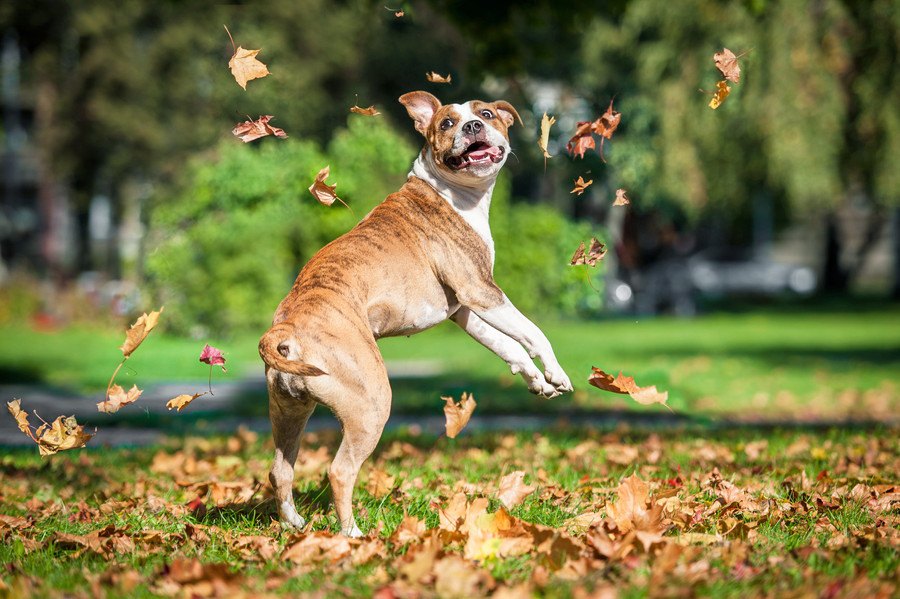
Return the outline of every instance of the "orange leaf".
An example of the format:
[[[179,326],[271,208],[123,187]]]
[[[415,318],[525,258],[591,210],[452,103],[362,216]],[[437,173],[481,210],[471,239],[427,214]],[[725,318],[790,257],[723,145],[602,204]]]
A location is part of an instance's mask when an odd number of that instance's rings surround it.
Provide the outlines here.
[[[588,382],[598,388],[622,394],[627,394],[639,404],[648,405],[658,403],[672,410],[666,403],[668,396],[668,392],[659,392],[655,386],[639,387],[635,382],[633,377],[624,376],[621,372],[615,378],[596,367],[592,367],[592,373]]]
[[[376,468],[373,468],[368,477],[367,489],[370,494],[377,499],[389,494],[393,490],[395,479],[384,471]]]
[[[246,143],[266,136],[273,135],[277,137],[284,138],[288,137],[283,129],[269,125],[269,121],[274,117],[271,115],[260,116],[256,121],[250,120],[236,124],[231,133]]]
[[[621,482],[617,490],[617,498],[615,502],[607,504],[606,508],[609,516],[615,521],[617,527],[624,532],[634,531],[647,551],[653,543],[662,541],[662,533],[666,530],[666,525],[663,520],[662,506],[655,503],[649,496],[649,487],[635,473]]]
[[[592,136],[592,124],[589,120],[582,122],[578,122],[575,134],[567,143],[567,149],[569,153],[576,157],[583,158],[586,151],[595,148],[595,142]]]
[[[580,244],[570,261],[570,265],[574,266],[579,265],[587,265],[593,267],[605,257],[606,251],[605,246],[595,238],[592,238],[590,247],[586,254],[584,241]]]
[[[556,123],[556,117],[550,117],[544,112],[541,123],[541,131],[540,138],[538,142],[539,147],[542,151],[545,159],[545,164],[547,159],[552,157],[548,151],[549,136],[552,125]]]
[[[59,416],[51,423],[41,425],[35,433],[39,444],[39,451],[42,456],[54,454],[59,451],[83,447],[94,435],[84,432],[83,426],[78,424],[74,416],[67,417]]]
[[[314,183],[309,188],[310,193],[321,203],[327,206],[331,206],[335,200],[342,201],[335,194],[336,184],[332,185],[328,185],[325,181],[328,177],[330,173],[330,166],[326,166],[317,173]]]
[[[120,385],[116,384],[110,388],[108,395],[105,400],[97,404],[98,411],[111,414],[117,412],[121,407],[135,402],[143,392],[135,384],[127,393]]]
[[[524,480],[525,473],[521,471],[515,471],[501,478],[498,493],[498,499],[507,509],[511,509],[522,502],[528,495],[535,491],[536,487],[531,485],[525,485]]]
[[[426,78],[428,82],[435,83],[451,83],[451,75],[449,74],[445,77],[440,75],[434,71],[426,73]]]
[[[612,206],[622,206],[630,204],[630,200],[626,197],[626,191],[623,189],[616,189],[616,196]]]
[[[455,438],[468,422],[476,406],[476,403],[473,396],[464,392],[459,403],[455,403],[452,397],[441,397],[445,402],[444,411],[446,419],[446,433],[448,437]]]
[[[160,315],[164,309],[163,307],[158,311],[151,311],[149,314],[145,313],[136,320],[126,332],[126,340],[120,348],[126,358],[130,356],[156,326],[158,323]]]
[[[367,108],[361,108],[355,105],[350,108],[350,112],[366,116],[375,116],[381,114],[380,112],[375,109],[374,105]]]
[[[194,395],[184,394],[180,395],[168,401],[166,406],[169,410],[173,409],[177,409],[179,412],[197,398],[207,394],[207,392],[192,394]]]
[[[258,60],[255,56],[261,51],[260,49],[250,50],[238,46],[228,64],[232,74],[237,83],[245,90],[248,81],[255,79],[264,77],[270,74],[266,65]]]
[[[733,52],[725,47],[722,52],[718,52],[713,55],[716,68],[722,73],[726,80],[736,83],[740,83],[740,67],[738,63],[738,58]]]
[[[575,193],[578,195],[582,195],[586,188],[592,184],[594,180],[590,180],[586,182],[584,181],[583,177],[579,176],[575,182],[575,186],[570,193]]]
[[[724,80],[716,83],[717,90],[709,103],[709,107],[716,110],[725,100],[728,96],[731,90],[726,81]]]

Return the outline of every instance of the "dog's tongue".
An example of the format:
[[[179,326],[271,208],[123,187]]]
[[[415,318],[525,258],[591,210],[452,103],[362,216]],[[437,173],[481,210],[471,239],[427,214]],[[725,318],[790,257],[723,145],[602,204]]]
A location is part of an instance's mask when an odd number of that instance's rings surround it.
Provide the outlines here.
[[[487,148],[473,151],[466,155],[472,160],[480,160],[484,158],[489,156],[492,158],[499,158],[501,155],[501,151],[500,147],[496,146],[492,146]]]

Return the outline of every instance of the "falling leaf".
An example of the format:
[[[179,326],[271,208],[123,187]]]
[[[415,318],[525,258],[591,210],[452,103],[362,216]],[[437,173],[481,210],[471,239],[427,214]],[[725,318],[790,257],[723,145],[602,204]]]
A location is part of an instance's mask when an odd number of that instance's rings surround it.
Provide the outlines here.
[[[528,495],[535,491],[536,487],[531,485],[526,485],[524,482],[525,473],[521,470],[512,472],[501,478],[497,496],[499,500],[507,509],[511,509],[522,502]]]
[[[604,141],[611,138],[621,121],[621,113],[613,110],[613,101],[612,99],[606,111],[594,121],[577,122],[576,132],[567,144],[567,150],[574,156],[583,158],[586,151],[597,147],[591,134],[598,134],[601,138],[599,151],[601,159],[605,162],[602,150]]]
[[[375,109],[374,105],[367,108],[361,108],[355,105],[350,108],[350,112],[366,116],[374,116],[382,114]]]
[[[227,372],[227,371],[224,365],[226,360],[220,350],[207,344],[206,344],[199,357],[199,361],[211,365],[218,365],[222,368],[223,372]]]
[[[94,435],[84,432],[83,426],[78,424],[74,416],[67,417],[59,416],[51,423],[41,425],[35,432],[39,445],[39,451],[42,456],[55,454],[60,451],[83,447]]]
[[[37,441],[32,432],[28,419],[27,411],[26,412],[20,408],[21,399],[16,399],[10,402],[7,402],[8,409],[10,413],[14,418],[20,431],[21,431],[37,442]]]
[[[265,64],[259,61],[256,56],[262,49],[250,50],[238,46],[228,64],[232,74],[237,83],[245,90],[248,81],[255,79],[264,77],[270,74]]]
[[[405,14],[403,10],[399,10],[394,13],[394,15],[396,18],[400,18],[404,16]]]
[[[655,386],[639,387],[635,382],[633,377],[624,376],[621,372],[615,378],[596,367],[592,367],[592,373],[588,382],[595,387],[617,393],[628,395],[638,403],[643,405],[660,404],[670,409],[666,403],[668,398],[668,392],[659,392]]]
[[[468,422],[476,406],[473,395],[463,392],[459,403],[455,403],[452,397],[441,397],[445,402],[444,411],[446,419],[446,433],[449,438],[455,438]]]
[[[135,402],[143,392],[135,385],[127,392],[119,384],[113,384],[105,400],[97,404],[98,411],[111,414],[117,412],[121,407]]]
[[[725,47],[722,52],[718,52],[713,55],[716,68],[722,73],[726,80],[736,83],[740,83],[740,67],[738,63],[738,58],[733,52]]]
[[[584,241],[579,245],[570,261],[570,265],[574,266],[581,265],[587,265],[593,267],[604,258],[607,251],[604,244],[600,242],[595,238],[592,238],[590,247],[586,254]]]
[[[709,107],[716,110],[725,100],[729,95],[731,88],[727,84],[725,80],[717,82],[717,90],[709,103]]]
[[[623,189],[616,189],[616,196],[614,201],[612,205],[615,206],[624,206],[630,204],[630,200],[626,196],[626,191]]]
[[[451,83],[451,75],[449,74],[445,77],[444,77],[433,71],[426,73],[426,78],[428,82],[435,83]]]
[[[192,394],[194,395],[184,394],[180,395],[170,400],[166,403],[166,407],[170,410],[175,408],[179,412],[197,398],[207,394],[207,392]]]
[[[288,138],[287,134],[280,128],[271,126],[267,123],[274,117],[271,115],[265,115],[259,117],[256,121],[248,120],[242,123],[238,123],[233,129],[231,133],[246,143],[266,136],[273,135],[280,138]]]
[[[325,181],[328,177],[330,173],[330,166],[326,166],[317,173],[314,183],[309,188],[310,193],[321,203],[327,206],[331,206],[335,200],[345,203],[333,193],[337,185],[328,185]]]
[[[542,151],[544,156],[546,167],[546,159],[553,157],[549,154],[548,149],[550,130],[552,125],[556,123],[556,117],[550,117],[544,112],[541,123],[541,131],[540,138],[538,142],[539,147]]]
[[[575,182],[575,186],[570,193],[575,193],[581,196],[588,186],[592,185],[593,181],[594,180],[584,181],[583,177],[579,176]]]
[[[567,149],[569,153],[576,157],[583,158],[586,151],[595,148],[595,142],[592,136],[592,122],[588,121],[578,122],[575,134],[567,143]]]
[[[145,313],[136,320],[126,332],[126,340],[120,348],[126,358],[130,356],[156,326],[158,323],[160,315],[164,309],[163,307],[158,311],[151,311],[149,314]]]

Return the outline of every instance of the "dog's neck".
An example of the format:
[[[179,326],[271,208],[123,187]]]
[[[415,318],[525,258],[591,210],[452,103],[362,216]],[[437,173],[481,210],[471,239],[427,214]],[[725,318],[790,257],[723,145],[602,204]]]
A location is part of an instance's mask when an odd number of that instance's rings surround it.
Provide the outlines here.
[[[494,177],[482,182],[478,185],[474,186],[447,180],[435,167],[430,148],[426,148],[417,158],[414,163],[409,175],[417,177],[429,184],[443,199],[450,203],[453,208],[476,232],[485,241],[493,263],[494,255],[494,246],[489,224],[489,212],[492,194],[496,181]]]

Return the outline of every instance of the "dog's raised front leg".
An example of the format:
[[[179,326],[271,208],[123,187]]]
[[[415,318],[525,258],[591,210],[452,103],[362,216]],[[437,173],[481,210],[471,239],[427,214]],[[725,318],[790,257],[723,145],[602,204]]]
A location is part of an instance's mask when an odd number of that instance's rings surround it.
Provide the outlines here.
[[[536,357],[543,363],[545,379],[559,392],[573,391],[570,380],[558,362],[548,340],[541,330],[519,311],[503,293],[503,300],[500,305],[485,309],[473,309],[479,317],[489,325],[520,343],[532,358]]]
[[[451,318],[455,322],[473,338],[502,359],[509,365],[512,373],[521,375],[528,385],[530,392],[549,398],[555,397],[561,393],[555,387],[548,383],[520,343],[491,326],[484,321],[468,308],[461,307]]]

